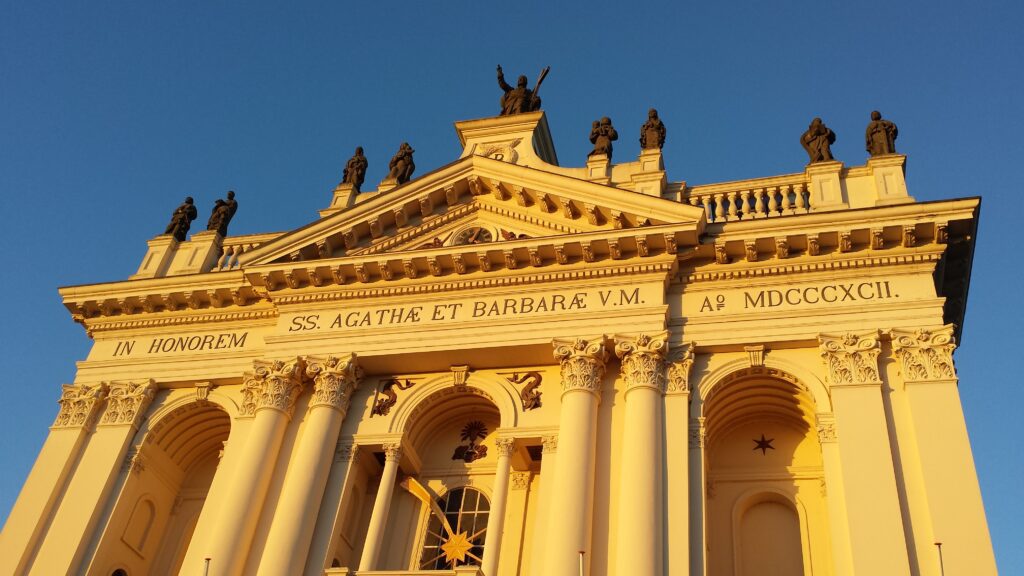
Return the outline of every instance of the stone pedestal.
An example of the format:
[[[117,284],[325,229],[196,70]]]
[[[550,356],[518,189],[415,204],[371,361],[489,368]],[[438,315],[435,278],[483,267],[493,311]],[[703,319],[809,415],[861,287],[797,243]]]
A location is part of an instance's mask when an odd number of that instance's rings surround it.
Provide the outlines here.
[[[148,241],[148,249],[136,274],[129,276],[131,280],[147,278],[161,277],[165,275],[178,247],[179,243],[172,235],[166,234],[154,238]]]
[[[587,180],[601,184],[609,184],[611,180],[610,175],[610,159],[608,155],[604,154],[595,154],[588,157],[587,162]]]
[[[662,153],[660,149],[653,149],[641,150],[638,160],[640,171],[631,176],[632,188],[637,192],[657,197],[661,197],[667,185],[667,177],[664,169]]]
[[[218,232],[208,230],[193,234],[189,241],[180,243],[171,263],[168,275],[177,275],[192,274],[209,271],[214,267],[222,252],[222,245],[223,239]]]
[[[356,199],[360,192],[352,183],[339,183],[334,190],[332,200],[328,208],[318,211],[321,217],[329,216],[351,207],[356,203]]]
[[[824,211],[850,208],[843,189],[840,177],[843,166],[842,162],[833,161],[811,164],[806,167],[806,173],[809,181],[810,211]]]
[[[543,111],[458,122],[455,126],[464,149],[460,158],[472,155],[481,156],[501,161],[527,166],[540,167],[558,164],[546,117]]]
[[[378,189],[378,193],[384,193],[392,189],[396,188],[399,184],[396,178],[391,177],[387,177],[379,184]]]
[[[906,156],[894,154],[868,158],[867,165],[874,178],[876,197],[874,205],[881,206],[909,203],[914,202],[914,198],[908,194],[905,181],[905,168]]]

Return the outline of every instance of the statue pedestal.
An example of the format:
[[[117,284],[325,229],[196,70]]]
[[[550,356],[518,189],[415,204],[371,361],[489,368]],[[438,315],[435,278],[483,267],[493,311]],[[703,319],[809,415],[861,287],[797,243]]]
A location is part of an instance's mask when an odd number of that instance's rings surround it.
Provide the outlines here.
[[[379,185],[377,191],[379,193],[383,193],[395,188],[399,185],[397,179],[392,177],[386,177]]]
[[[193,234],[190,240],[179,244],[178,248],[167,275],[178,275],[199,273],[211,270],[221,254],[223,238],[215,231],[208,230]]]
[[[544,111],[527,113],[456,122],[455,126],[461,142],[464,148],[460,158],[472,155],[481,156],[525,166],[543,167],[545,165],[559,165]]]
[[[171,234],[165,234],[154,238],[148,241],[148,249],[136,274],[130,276],[130,280],[160,277],[165,275],[178,247],[179,243]]]
[[[882,206],[898,204],[911,203],[915,201],[908,193],[905,181],[905,169],[906,155],[892,154],[890,155],[879,156],[868,158],[867,165],[873,176],[876,190],[875,206]]]
[[[638,161],[641,170],[631,175],[632,189],[637,192],[657,197],[661,197],[667,185],[667,180],[664,168],[662,154],[660,149],[651,149],[641,150]]]
[[[806,167],[805,171],[809,181],[810,205],[810,211],[820,211],[842,209],[848,209],[849,205],[840,177],[843,166],[843,162],[835,161],[810,164]]]
[[[587,162],[587,180],[601,184],[609,184],[611,180],[610,175],[610,159],[608,155],[604,154],[595,154],[588,157]]]
[[[360,192],[352,183],[339,183],[334,190],[332,200],[330,206],[318,212],[322,218],[344,210],[351,207],[356,203],[356,199]]]

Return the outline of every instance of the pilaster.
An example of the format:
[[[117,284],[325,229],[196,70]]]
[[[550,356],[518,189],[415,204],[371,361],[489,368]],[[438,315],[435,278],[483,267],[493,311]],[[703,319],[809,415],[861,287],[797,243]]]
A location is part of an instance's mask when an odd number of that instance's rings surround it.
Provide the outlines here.
[[[908,402],[929,516],[931,520],[928,537],[934,542],[942,543],[945,573],[996,574],[996,565],[958,391],[958,382],[952,355],[956,346],[953,334],[955,327],[951,324],[937,329],[893,330],[889,332],[894,354],[898,360]],[[921,560],[922,574],[942,571],[934,556]]]
[[[878,364],[880,351],[879,330],[869,332],[819,335],[820,351],[826,366],[833,403],[843,489],[854,574],[909,575],[909,562],[906,536],[897,489],[893,456]],[[835,471],[826,470],[826,476],[833,475]],[[826,459],[826,467],[835,465]],[[830,498],[841,496],[830,493]]]
[[[666,574],[686,573],[689,569],[690,555],[690,507],[689,496],[690,480],[689,475],[690,451],[687,444],[682,443],[688,436],[690,388],[689,378],[694,360],[695,344],[691,343],[668,351],[666,390],[664,398],[664,435],[661,439],[664,447],[665,478],[671,479],[663,488],[665,499],[663,518],[665,529],[665,553],[666,565],[664,569]]]

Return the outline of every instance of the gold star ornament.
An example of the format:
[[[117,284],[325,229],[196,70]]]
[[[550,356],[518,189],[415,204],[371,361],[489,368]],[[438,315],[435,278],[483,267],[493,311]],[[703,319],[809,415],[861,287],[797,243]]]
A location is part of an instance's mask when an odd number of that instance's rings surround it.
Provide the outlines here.
[[[473,546],[468,537],[468,532],[461,533],[452,535],[440,548],[445,554],[445,558],[447,562],[456,561],[460,563],[464,563],[467,553],[471,550]]]

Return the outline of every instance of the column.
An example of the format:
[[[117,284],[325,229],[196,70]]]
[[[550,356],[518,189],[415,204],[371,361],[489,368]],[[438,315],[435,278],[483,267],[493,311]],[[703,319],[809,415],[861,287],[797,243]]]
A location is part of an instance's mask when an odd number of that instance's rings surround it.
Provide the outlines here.
[[[333,459],[332,457],[343,420],[348,409],[352,393],[356,389],[361,373],[353,353],[343,357],[306,357],[306,376],[313,379],[314,388],[300,442],[290,463],[257,574],[271,576],[297,575],[302,573],[310,547],[311,539]]]
[[[47,526],[47,521],[55,507],[93,426],[101,404],[107,393],[107,386],[103,384],[91,385],[64,385],[59,403],[60,409],[48,436],[16,502],[11,511],[0,535],[0,550],[7,551],[0,555],[0,574],[19,574],[25,571],[31,556]]]
[[[607,356],[602,335],[589,340],[554,340],[554,354],[561,366],[562,395],[559,428],[560,462],[556,470],[549,527],[551,531],[547,546],[545,568],[547,574],[554,576],[579,574],[579,552],[584,551],[587,564],[584,568],[584,576],[589,575],[593,506],[597,418]]]
[[[550,536],[550,519],[552,515],[552,502],[557,464],[558,435],[541,436],[542,448],[542,454],[537,507],[532,528],[533,538],[530,557],[530,574],[543,574],[546,560],[547,541]]]
[[[339,441],[335,448],[334,462],[329,475],[318,515],[304,572],[305,576],[322,576],[324,569],[330,566],[330,560],[335,551],[336,538],[341,528],[339,524],[341,520],[340,516],[346,501],[350,498],[351,472],[359,456],[360,446],[349,441]]]
[[[485,547],[482,565],[483,576],[496,576],[498,568],[504,528],[504,523],[511,468],[511,459],[515,441],[511,438],[497,438],[495,444],[498,456],[486,532]]]
[[[689,447],[688,443],[689,429],[689,401],[690,395],[689,376],[694,360],[694,344],[671,351],[664,407],[666,417],[664,425],[663,452],[665,460],[665,478],[668,484],[664,486],[665,500],[665,556],[667,564],[664,568],[665,574],[688,573],[690,558]]]
[[[958,391],[958,381],[952,357],[955,345],[953,324],[935,330],[891,331],[893,352],[899,361],[911,417],[924,486],[925,497],[931,520],[931,542],[942,542],[943,565],[946,574],[996,575],[996,565]],[[932,574],[941,572],[936,553],[931,559],[921,561],[922,575],[930,565]],[[915,536],[923,538],[922,530],[917,528]]]
[[[246,374],[243,383],[242,417],[253,416],[253,422],[238,462],[231,489],[221,506],[220,513],[207,554],[210,560],[209,576],[235,576],[243,569],[275,466],[285,431],[293,410],[295,400],[301,391],[303,362],[298,358],[285,361],[254,360],[254,370]],[[203,565],[182,569],[202,573]]]
[[[363,550],[360,558],[359,571],[375,570],[378,563],[395,484],[402,452],[400,443],[396,442],[383,445],[385,456],[385,463],[369,524]]]
[[[705,488],[704,465],[706,432],[703,417],[689,419],[688,429],[689,465],[689,490],[688,499],[690,506],[689,526],[690,534],[689,550],[690,558],[690,576],[702,576],[706,575],[705,554],[706,539],[704,501],[706,492]]]
[[[662,332],[653,336],[615,337],[615,353],[621,360],[621,374],[624,384],[625,418],[623,428],[623,448],[620,465],[618,533],[616,561],[618,574],[641,574],[657,576],[663,573],[661,549],[662,535],[658,528],[662,509],[662,453],[661,446],[663,398],[665,387],[664,362],[667,332]]]
[[[822,454],[826,491],[829,496],[827,502],[834,572],[835,576],[853,576],[852,560],[850,556],[848,526],[846,522],[847,514],[843,495],[842,470],[835,426],[835,419],[833,413],[816,413],[817,433]]]
[[[842,496],[830,493],[830,497],[844,497],[854,574],[883,574],[896,576],[909,574],[907,543],[896,482],[888,424],[882,394],[882,384],[878,370],[879,334],[878,330],[859,334],[819,334],[820,350],[828,371],[838,443],[843,490]]]
[[[141,421],[155,393],[156,385],[150,380],[131,382],[111,382],[107,384],[108,392],[102,415],[78,462],[36,557],[30,564],[30,573],[49,574],[76,573],[93,536],[123,462]]]

